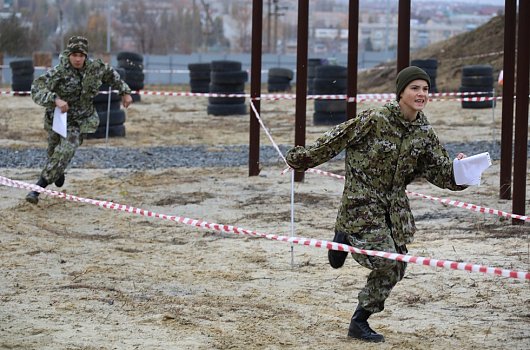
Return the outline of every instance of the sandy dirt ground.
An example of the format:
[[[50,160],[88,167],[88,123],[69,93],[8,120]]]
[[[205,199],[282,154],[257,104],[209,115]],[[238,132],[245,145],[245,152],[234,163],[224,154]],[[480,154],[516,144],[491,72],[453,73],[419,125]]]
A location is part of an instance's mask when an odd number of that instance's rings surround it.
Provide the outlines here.
[[[36,207],[25,202],[25,190],[0,186],[0,349],[530,349],[530,282],[517,279],[409,264],[405,279],[396,286],[383,312],[370,318],[371,326],[386,336],[385,344],[366,344],[346,338],[348,324],[368,272],[349,257],[344,267],[335,271],[328,264],[326,250],[242,235],[226,233],[60,199],[44,194]],[[291,235],[290,176],[280,174],[284,167],[280,160],[276,165],[264,167],[259,176],[248,177],[248,168],[175,168],[144,171],[121,169],[69,169],[63,192],[83,197],[111,201],[161,213],[287,236]],[[411,202],[418,228],[415,242],[408,247],[411,255],[471,263],[519,271],[530,271],[530,227],[511,225],[511,221],[413,197]],[[214,153],[216,145],[248,144],[248,116],[215,117],[206,115],[206,98],[142,96],[142,101],[127,110],[127,137],[110,139],[110,147],[210,144]],[[329,177],[307,174],[303,183],[295,183],[295,236],[330,240],[343,182]],[[489,140],[499,135],[500,103],[493,114],[491,110],[462,110],[457,102],[432,102],[425,110],[443,142]],[[0,147],[45,147],[41,108],[26,97],[0,96]],[[482,185],[457,193],[441,190],[421,180],[408,187],[411,191],[469,202],[511,212],[512,201],[498,199],[499,165],[497,161],[484,174]],[[261,105],[262,118],[278,144],[294,144],[294,101],[264,101]],[[0,175],[33,184],[41,169],[3,169]],[[307,139],[309,143],[328,128],[311,124],[312,102],[308,102]],[[343,173],[343,162],[330,162],[320,168],[339,174]],[[107,147],[104,140],[87,140],[82,147]],[[261,144],[271,144],[262,131]],[[365,102],[357,110],[369,107]]]

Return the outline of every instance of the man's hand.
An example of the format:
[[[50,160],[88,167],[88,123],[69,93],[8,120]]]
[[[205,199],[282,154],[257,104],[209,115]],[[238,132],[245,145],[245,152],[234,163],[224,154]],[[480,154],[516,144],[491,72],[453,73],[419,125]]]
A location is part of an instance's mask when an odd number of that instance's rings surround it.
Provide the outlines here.
[[[69,107],[67,102],[59,98],[56,98],[55,101],[55,105],[60,109],[62,113],[64,113],[68,111]]]
[[[459,153],[456,158],[457,159],[461,160],[462,159],[466,158],[467,156],[465,154],[461,153]]]
[[[122,104],[124,108],[128,108],[133,101],[131,95],[127,94],[122,96]]]

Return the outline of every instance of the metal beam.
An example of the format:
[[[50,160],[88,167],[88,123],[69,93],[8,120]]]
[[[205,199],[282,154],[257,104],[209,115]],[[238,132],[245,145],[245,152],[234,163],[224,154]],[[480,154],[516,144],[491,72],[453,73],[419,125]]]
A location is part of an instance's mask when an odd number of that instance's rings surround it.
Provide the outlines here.
[[[309,0],[298,0],[298,18],[297,41],[297,61],[296,84],[295,126],[295,145],[305,146],[306,120],[307,88],[307,73],[308,51],[308,34]],[[295,182],[301,182],[304,178],[304,172],[295,172]]]
[[[397,65],[397,72],[409,66],[410,62],[410,28],[411,0],[399,0],[398,27],[398,42]]]
[[[517,43],[516,105],[515,122],[514,167],[513,196],[513,213],[521,215],[525,215],[527,165],[528,126],[529,98],[530,46],[529,37],[530,39],[530,1],[521,0],[519,3],[519,13]],[[524,221],[514,219],[511,223],[518,224],[524,224]]]
[[[347,101],[347,120],[356,117],[357,94],[358,62],[358,33],[359,11],[359,0],[349,0],[348,48],[348,66],[347,89],[347,96],[355,98],[353,101]]]
[[[251,99],[258,113],[260,113],[260,107],[261,77],[262,55],[262,28],[263,6],[263,0],[253,0],[252,11],[252,33],[251,78],[251,89],[250,93]],[[260,126],[252,108],[250,108],[249,145],[249,176],[255,176],[259,175],[260,169],[259,159],[260,137]]]
[[[501,139],[500,180],[499,197],[502,199],[511,199],[512,163],[512,153],[514,110],[514,81],[515,59],[516,37],[517,0],[505,0],[504,44],[503,82],[502,89],[503,102],[502,106]]]

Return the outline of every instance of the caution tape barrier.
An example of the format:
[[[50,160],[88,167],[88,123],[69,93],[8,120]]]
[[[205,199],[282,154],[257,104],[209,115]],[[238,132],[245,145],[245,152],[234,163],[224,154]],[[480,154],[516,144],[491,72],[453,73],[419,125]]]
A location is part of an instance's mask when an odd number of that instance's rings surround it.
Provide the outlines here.
[[[103,201],[80,197],[62,192],[48,190],[38,186],[0,176],[0,184],[10,187],[32,190],[66,200],[91,204],[103,208],[117,210],[147,217],[151,217],[181,223],[190,226],[221,232],[252,236],[277,241],[300,245],[359,254],[378,257],[420,265],[488,274],[523,280],[530,280],[530,272],[509,270],[464,262],[458,262],[446,260],[441,260],[409,255],[370,250],[361,249],[347,245],[324,240],[312,239],[301,237],[291,237],[279,235],[262,233],[233,226],[206,222],[206,221],[171,215],[162,214],[130,206],[107,201]]]

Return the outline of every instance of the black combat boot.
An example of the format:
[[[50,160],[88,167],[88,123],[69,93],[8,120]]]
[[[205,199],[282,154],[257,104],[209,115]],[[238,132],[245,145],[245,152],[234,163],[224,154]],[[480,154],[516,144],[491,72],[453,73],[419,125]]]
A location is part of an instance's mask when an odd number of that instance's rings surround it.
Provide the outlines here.
[[[333,268],[337,269],[343,266],[347,257],[349,252],[340,251],[334,250],[328,250],[328,259],[329,263]],[[333,242],[351,245],[347,238],[347,234],[336,232],[334,237]]]
[[[359,305],[351,318],[351,322],[349,327],[348,336],[352,338],[358,339],[369,342],[384,342],[384,336],[375,332],[373,329],[371,329],[367,321],[372,313],[364,309]]]
[[[27,194],[26,199],[29,202],[33,204],[38,204],[38,198],[40,193],[36,191],[32,191]],[[48,182],[41,176],[38,181],[36,185],[41,186],[39,187],[45,188],[48,184]]]
[[[62,187],[64,184],[65,180],[65,176],[64,174],[60,174],[62,175],[53,183],[58,187]]]

